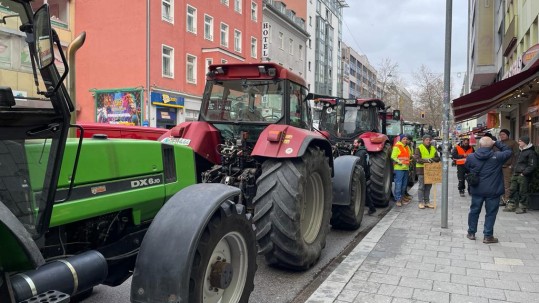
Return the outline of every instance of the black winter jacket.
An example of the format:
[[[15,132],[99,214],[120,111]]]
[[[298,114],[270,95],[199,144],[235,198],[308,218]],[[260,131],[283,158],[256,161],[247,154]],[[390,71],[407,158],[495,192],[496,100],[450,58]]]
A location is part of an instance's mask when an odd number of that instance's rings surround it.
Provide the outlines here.
[[[535,150],[533,144],[528,144],[524,149],[519,152],[517,158],[516,163],[513,169],[513,174],[518,174],[522,173],[524,176],[528,177],[532,175],[537,165],[537,158]]]
[[[500,141],[496,141],[495,146],[500,150],[494,152],[492,148],[482,147],[477,149],[474,153],[467,157],[465,168],[471,172],[478,173],[481,167],[479,174],[479,184],[476,186],[470,186],[470,191],[472,195],[492,198],[501,196],[505,192],[504,185],[502,167],[505,162],[512,156],[512,150]]]

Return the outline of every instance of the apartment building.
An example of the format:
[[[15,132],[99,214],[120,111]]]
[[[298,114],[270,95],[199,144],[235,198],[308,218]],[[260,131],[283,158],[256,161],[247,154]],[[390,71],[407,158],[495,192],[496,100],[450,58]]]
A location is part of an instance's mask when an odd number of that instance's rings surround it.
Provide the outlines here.
[[[76,32],[86,31],[87,39],[77,58],[77,102],[82,107],[77,120],[89,122],[118,123],[132,125],[146,125],[169,128],[183,121],[197,120],[205,82],[205,75],[209,64],[225,63],[260,62],[260,48],[262,21],[262,0],[212,0],[208,1],[182,0],[135,1],[125,0],[106,1],[102,0],[76,1]]]
[[[539,52],[539,2],[534,1],[501,0],[489,1],[469,0],[468,80],[465,85],[464,91],[469,93],[453,101],[453,110],[456,122],[462,125],[470,120],[477,119],[476,123],[478,127],[491,128],[495,131],[501,128],[508,128],[515,138],[522,135],[529,135],[535,145],[539,143],[539,61],[537,60]]]
[[[282,1],[263,0],[263,24],[262,47],[262,61],[269,61],[277,63],[285,67],[304,78],[306,77],[306,68],[307,42],[309,38],[309,34],[306,30],[305,20],[297,15],[292,9],[288,8],[286,3]]]
[[[12,29],[19,28],[18,18],[9,18],[9,16],[14,14],[5,3],[0,2],[0,18],[6,17],[6,23],[0,23],[0,79],[2,79],[2,85],[11,87],[16,96],[27,97],[42,97],[37,92],[32,71],[32,66],[28,47],[24,41],[25,37],[20,35],[20,31]],[[35,11],[45,3],[48,3],[51,16],[51,23],[55,31],[58,33],[64,53],[73,39],[74,19],[74,1],[62,0],[36,0],[31,3]],[[61,73],[65,70],[58,50],[55,50],[55,63]]]
[[[345,98],[372,98],[379,97],[377,93],[378,89],[377,80],[377,72],[374,66],[369,61],[366,55],[360,54],[351,47],[342,42],[341,45],[342,60],[343,96]]]

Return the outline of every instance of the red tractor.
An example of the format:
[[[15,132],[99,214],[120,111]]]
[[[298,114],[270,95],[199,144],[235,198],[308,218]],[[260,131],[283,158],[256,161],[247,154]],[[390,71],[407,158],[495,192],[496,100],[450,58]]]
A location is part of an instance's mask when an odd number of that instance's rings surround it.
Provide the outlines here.
[[[181,123],[159,139],[165,143],[187,145],[194,150],[199,182],[212,183],[223,183],[241,188],[240,202],[253,214],[259,251],[270,265],[295,269],[307,269],[317,261],[325,244],[331,215],[332,197],[331,183],[333,164],[331,145],[327,139],[318,132],[311,131],[311,112],[306,100],[307,93],[306,81],[277,64],[269,63],[252,64],[227,64],[210,66],[198,121]],[[350,168],[334,174],[345,175],[352,173]]]
[[[333,154],[335,158],[346,155],[355,155],[357,151],[354,141],[359,141],[368,151],[368,160],[363,162],[363,166],[367,178],[366,189],[368,196],[376,206],[383,207],[388,205],[391,195],[392,170],[391,151],[391,142],[385,132],[385,115],[380,115],[380,111],[385,113],[385,103],[378,99],[349,99],[327,98],[319,98],[314,101],[321,107],[319,128],[322,133],[326,133],[333,146]]]

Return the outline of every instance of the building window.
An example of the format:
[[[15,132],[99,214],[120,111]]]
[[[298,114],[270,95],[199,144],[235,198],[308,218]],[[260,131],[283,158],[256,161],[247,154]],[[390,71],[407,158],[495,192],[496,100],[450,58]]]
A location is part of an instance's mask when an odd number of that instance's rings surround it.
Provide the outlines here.
[[[257,58],[257,39],[253,37],[251,37],[251,57],[253,58]]]
[[[188,5],[187,8],[187,15],[186,19],[187,25],[187,31],[196,34],[197,14],[197,9]]]
[[[69,0],[37,0],[31,2],[31,6],[33,9],[35,11],[41,7],[46,2],[49,6],[49,10],[51,18],[51,21],[61,24],[61,27],[66,28],[69,23]],[[3,1],[3,2],[5,6],[5,1]],[[0,6],[2,6],[1,2]]]
[[[164,45],[162,45],[162,76],[165,77],[173,78],[174,76],[174,49],[168,46]]]
[[[196,84],[196,76],[197,78],[196,71],[196,63],[197,59],[194,55],[187,54],[186,67],[186,78],[188,83],[191,83]]]
[[[229,0],[221,0],[221,3],[227,6],[229,6]]]
[[[205,39],[212,41],[213,41],[213,19],[211,16],[207,15],[205,15],[204,18],[204,35]]]
[[[279,33],[280,49],[284,49],[284,40],[283,36],[284,36],[282,32],[279,32]]]
[[[241,37],[241,32],[239,30],[235,30],[234,33],[234,50],[238,52],[241,52],[241,42],[242,44]]]
[[[211,58],[207,58],[205,61],[205,74],[209,72],[209,69],[210,65],[214,64],[213,63],[213,59]]]
[[[242,12],[242,4],[243,0],[234,0],[234,10],[239,13],[241,14]]]
[[[312,16],[309,16],[309,26],[312,26]]]
[[[289,54],[292,55],[293,55],[293,39],[289,39]]]
[[[257,20],[257,4],[255,2],[251,2],[251,20],[256,22]]]
[[[309,60],[308,65],[308,71],[311,71],[311,63]]]
[[[174,19],[174,12],[173,8],[174,0],[162,0],[162,20],[164,20],[168,22],[173,23]]]
[[[299,54],[299,59],[302,60],[303,60],[303,46],[301,45],[299,45],[299,52],[298,50]]]
[[[220,32],[220,36],[221,42],[220,42],[222,46],[228,47],[228,25],[223,23],[221,23]]]
[[[227,64],[228,61],[225,59],[221,59],[221,63],[223,64]]]
[[[309,48],[313,48],[311,46],[311,39],[308,39],[308,42]]]
[[[320,13],[321,9],[321,0],[318,0],[317,3],[316,8],[316,12],[319,13]]]

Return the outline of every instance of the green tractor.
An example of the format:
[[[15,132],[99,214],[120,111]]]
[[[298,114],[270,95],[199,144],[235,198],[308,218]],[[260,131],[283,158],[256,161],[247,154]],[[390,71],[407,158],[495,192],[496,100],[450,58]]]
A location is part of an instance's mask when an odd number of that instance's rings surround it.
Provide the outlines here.
[[[242,196],[238,188],[223,184],[195,184],[201,172],[197,165],[195,152],[190,147],[143,140],[113,140],[101,135],[90,139],[68,139],[70,120],[74,108],[63,82],[69,70],[57,34],[51,27],[47,3],[33,14],[29,0],[5,0],[1,6],[9,8],[6,25],[10,31],[26,38],[31,57],[36,85],[40,98],[15,98],[11,87],[0,86],[0,244],[0,302],[64,302],[75,301],[90,293],[95,285],[118,286],[132,275],[131,302],[247,302],[254,287],[253,281],[256,268],[256,242],[252,218],[244,204],[239,203]],[[54,46],[58,48],[66,72],[61,76],[54,64]]]

